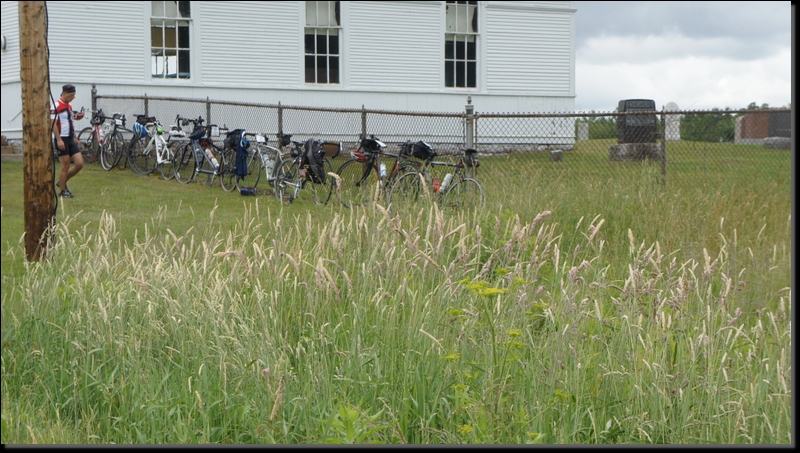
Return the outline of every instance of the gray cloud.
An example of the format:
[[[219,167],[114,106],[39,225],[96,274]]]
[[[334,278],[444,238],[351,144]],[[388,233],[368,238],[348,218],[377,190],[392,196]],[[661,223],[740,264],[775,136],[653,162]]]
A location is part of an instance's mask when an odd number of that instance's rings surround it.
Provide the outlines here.
[[[770,56],[791,45],[791,2],[744,2],[620,2],[614,1],[596,2],[576,1],[577,46],[578,51],[592,44],[593,39],[607,37],[633,37],[643,39],[649,37],[681,37],[696,40],[701,45],[685,47],[684,55],[726,57],[741,60]]]

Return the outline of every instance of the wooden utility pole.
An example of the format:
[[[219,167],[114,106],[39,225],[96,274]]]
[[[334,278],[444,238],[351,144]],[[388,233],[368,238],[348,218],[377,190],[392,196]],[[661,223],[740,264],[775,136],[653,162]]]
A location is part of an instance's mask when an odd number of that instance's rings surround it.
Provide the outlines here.
[[[24,175],[24,215],[26,255],[29,261],[37,261],[45,259],[51,236],[51,227],[54,223],[55,190],[53,186],[54,176],[50,121],[50,89],[47,40],[46,6],[44,1],[19,1],[20,70],[22,98],[22,124]]]

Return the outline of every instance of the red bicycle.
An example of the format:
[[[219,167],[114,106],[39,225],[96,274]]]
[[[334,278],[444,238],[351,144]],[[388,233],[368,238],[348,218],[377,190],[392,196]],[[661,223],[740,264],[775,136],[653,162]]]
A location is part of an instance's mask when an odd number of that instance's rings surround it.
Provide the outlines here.
[[[122,133],[126,131],[132,135],[132,131],[125,129],[126,118],[123,114],[115,113],[110,117],[105,115],[102,109],[92,110],[91,126],[83,128],[78,135],[78,145],[84,157],[84,161],[88,163],[94,163],[99,160],[102,166],[106,170],[113,168],[116,156],[122,153],[125,143],[125,139]]]

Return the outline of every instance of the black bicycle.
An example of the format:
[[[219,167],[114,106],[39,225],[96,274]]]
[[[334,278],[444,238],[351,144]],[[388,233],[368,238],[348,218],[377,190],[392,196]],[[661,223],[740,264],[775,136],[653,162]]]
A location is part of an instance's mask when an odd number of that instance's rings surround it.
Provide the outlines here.
[[[387,195],[393,183],[402,175],[408,172],[417,170],[402,152],[403,146],[400,154],[393,154],[385,151],[387,145],[373,135],[367,137],[360,133],[359,138],[359,145],[356,151],[351,152],[351,159],[343,163],[336,172],[338,176],[336,190],[340,200],[345,207],[351,207],[370,204]],[[381,156],[395,161],[389,170],[386,164],[381,162]]]
[[[205,126],[203,118],[199,116],[197,119],[180,118],[181,123],[186,126],[191,122],[194,126],[192,133],[188,136],[189,140],[176,154],[174,166],[176,179],[181,183],[186,184],[192,181],[200,182],[197,179],[198,175],[206,175],[205,185],[212,186],[217,177],[223,190],[230,193],[235,187],[235,176],[230,165],[234,155],[226,151],[213,143],[212,136],[219,136],[217,125],[213,124]]]
[[[310,139],[304,143],[292,141],[293,148],[290,153],[290,157],[283,160],[275,172],[275,195],[280,202],[288,204],[297,199],[302,189],[308,189],[311,193],[313,201],[318,205],[325,205],[332,195],[333,179],[329,174],[333,172],[331,160],[339,151],[334,151],[333,155],[327,156],[325,144],[314,139]]]

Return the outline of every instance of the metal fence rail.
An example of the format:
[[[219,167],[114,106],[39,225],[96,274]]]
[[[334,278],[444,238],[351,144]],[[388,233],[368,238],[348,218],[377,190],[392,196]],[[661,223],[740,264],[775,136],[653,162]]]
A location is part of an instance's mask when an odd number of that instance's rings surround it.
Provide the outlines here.
[[[359,134],[374,135],[389,145],[389,152],[395,151],[408,140],[429,142],[442,156],[458,154],[461,148],[474,147],[479,151],[483,166],[502,172],[536,171],[559,178],[583,178],[590,177],[616,178],[632,175],[638,177],[645,171],[663,183],[668,179],[679,181],[682,175],[692,179],[713,173],[764,178],[788,177],[791,171],[791,109],[623,112],[591,113],[566,112],[554,113],[492,113],[472,112],[473,105],[468,101],[464,112],[418,112],[365,109],[340,109],[224,101],[220,100],[138,96],[98,95],[93,88],[93,108],[101,107],[106,113],[123,112],[131,122],[136,114],[156,116],[166,127],[173,123],[176,115],[187,117],[203,116],[207,123],[263,133],[274,146],[277,132],[292,133],[295,140],[303,141],[309,138],[338,141],[343,144],[343,159],[356,147]]]

